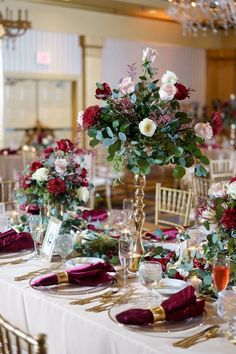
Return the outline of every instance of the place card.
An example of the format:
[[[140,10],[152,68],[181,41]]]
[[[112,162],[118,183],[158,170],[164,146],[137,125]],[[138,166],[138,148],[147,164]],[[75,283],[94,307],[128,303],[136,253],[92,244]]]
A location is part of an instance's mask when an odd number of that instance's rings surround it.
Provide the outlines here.
[[[50,263],[51,262],[54,248],[55,240],[60,231],[61,225],[62,225],[62,221],[54,217],[51,217],[47,228],[46,233],[42,246],[41,253],[42,257],[47,259]]]

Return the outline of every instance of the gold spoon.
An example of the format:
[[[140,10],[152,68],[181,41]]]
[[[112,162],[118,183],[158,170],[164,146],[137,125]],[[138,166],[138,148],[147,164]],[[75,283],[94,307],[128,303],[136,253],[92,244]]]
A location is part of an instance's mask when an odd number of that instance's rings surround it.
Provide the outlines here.
[[[185,348],[187,348],[192,345],[196,343],[199,339],[207,339],[205,340],[215,337],[219,332],[219,326],[212,326],[196,334],[186,338],[177,342],[173,343],[173,346]]]

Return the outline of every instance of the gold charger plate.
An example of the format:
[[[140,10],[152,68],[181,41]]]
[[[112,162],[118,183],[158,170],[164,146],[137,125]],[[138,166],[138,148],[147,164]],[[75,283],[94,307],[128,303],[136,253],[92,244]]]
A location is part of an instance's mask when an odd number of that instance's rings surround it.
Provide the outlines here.
[[[157,336],[162,336],[167,334],[165,333],[171,333],[173,334],[192,329],[203,325],[205,322],[207,314],[204,312],[203,316],[194,317],[181,321],[177,322],[171,321],[162,321],[151,324],[144,326],[125,325],[118,322],[116,318],[116,315],[124,311],[128,310],[132,308],[144,308],[143,303],[141,305],[135,304],[125,303],[127,304],[121,304],[113,306],[108,312],[108,314],[111,320],[118,325],[126,328],[133,331],[144,333],[148,335]]]

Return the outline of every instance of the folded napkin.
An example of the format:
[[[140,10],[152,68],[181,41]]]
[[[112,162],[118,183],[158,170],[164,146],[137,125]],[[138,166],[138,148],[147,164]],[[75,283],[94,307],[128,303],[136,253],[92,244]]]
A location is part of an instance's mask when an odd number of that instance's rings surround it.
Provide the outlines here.
[[[204,300],[196,301],[195,290],[192,286],[188,286],[161,303],[161,305],[155,308],[145,309],[132,309],[119,313],[116,317],[117,321],[124,324],[131,325],[145,325],[159,321],[179,321],[183,320],[187,318],[199,316],[203,313],[205,304]]]
[[[41,214],[40,213],[40,209],[38,205],[37,204],[33,204],[27,205],[24,203],[20,205],[20,209],[25,211],[30,214],[37,215]]]
[[[150,239],[161,240],[162,232],[165,237],[166,240],[170,240],[175,239],[178,233],[178,230],[175,228],[169,228],[171,229],[166,229],[161,232],[160,231],[162,230],[158,229],[153,232],[146,232],[144,239]]]
[[[35,287],[44,286],[57,285],[62,283],[66,283],[77,284],[83,286],[97,286],[108,282],[112,280],[114,277],[106,272],[115,272],[114,268],[107,262],[100,262],[98,263],[74,267],[69,270],[57,273],[53,273],[39,278],[33,281],[31,285]]]
[[[0,234],[0,251],[3,252],[15,252],[26,249],[32,249],[34,248],[34,244],[31,236],[30,233],[23,232],[17,233],[15,230],[11,229],[5,232],[1,233]]]
[[[108,218],[108,212],[105,210],[98,210],[92,209],[94,210],[84,210],[82,213],[82,218],[91,221],[102,221]]]

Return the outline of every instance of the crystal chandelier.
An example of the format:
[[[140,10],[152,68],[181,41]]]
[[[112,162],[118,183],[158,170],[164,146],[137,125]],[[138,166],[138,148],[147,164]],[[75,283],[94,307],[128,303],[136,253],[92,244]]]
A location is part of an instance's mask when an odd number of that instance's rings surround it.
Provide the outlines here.
[[[3,27],[4,32],[4,36],[10,38],[15,38],[24,35],[27,30],[31,28],[31,23],[28,19],[28,11],[26,10],[23,12],[22,10],[18,10],[18,15],[16,19],[13,19],[13,11],[7,8],[5,10],[5,16],[1,10],[0,13],[0,23]]]
[[[229,29],[236,29],[236,1],[234,0],[168,0],[170,3],[169,7],[167,11],[169,15],[175,19],[176,21],[181,23],[183,30],[183,35],[192,35],[196,36],[200,32],[205,34],[209,31],[216,33],[220,30],[224,29],[226,34]]]

